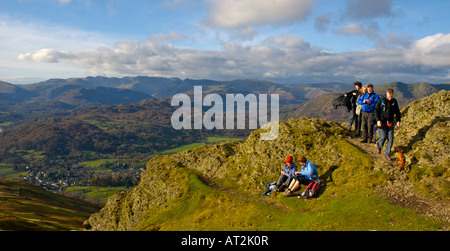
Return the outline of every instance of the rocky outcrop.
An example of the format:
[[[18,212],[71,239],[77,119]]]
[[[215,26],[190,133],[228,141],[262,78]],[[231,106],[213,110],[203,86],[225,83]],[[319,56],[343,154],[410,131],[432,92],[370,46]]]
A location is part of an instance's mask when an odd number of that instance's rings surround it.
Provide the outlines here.
[[[287,120],[280,123],[280,136],[274,141],[260,141],[260,135],[266,131],[261,129],[252,133],[250,137],[244,142],[225,143],[218,145],[205,145],[196,149],[187,151],[172,155],[155,157],[148,162],[148,168],[142,175],[141,183],[131,191],[112,196],[105,207],[86,222],[87,227],[96,230],[133,230],[153,212],[164,209],[189,193],[188,178],[193,173],[208,180],[212,180],[221,186],[245,194],[259,194],[266,183],[276,180],[283,167],[286,157],[290,155],[297,156],[304,155],[310,160],[317,164],[319,172],[322,177],[339,185],[357,181],[370,186],[371,184],[367,171],[373,167],[373,160],[350,144],[346,142],[347,132],[340,124],[325,122],[317,119],[305,118]]]
[[[412,169],[409,178],[414,181],[418,189],[433,196],[444,198],[450,197],[450,160],[449,156],[450,130],[450,91],[444,90],[425,98],[412,103],[402,110],[403,119],[401,129],[396,131],[395,137],[397,146],[404,151],[406,159],[406,163]]]

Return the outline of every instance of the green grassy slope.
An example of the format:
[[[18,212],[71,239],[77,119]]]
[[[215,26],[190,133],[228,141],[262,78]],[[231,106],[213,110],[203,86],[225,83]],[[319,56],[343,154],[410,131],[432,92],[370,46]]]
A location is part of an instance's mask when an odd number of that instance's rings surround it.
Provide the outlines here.
[[[83,201],[59,195],[46,191],[42,188],[18,181],[0,180],[0,230],[13,231],[58,231],[79,230],[83,230],[83,222],[88,218],[91,213],[95,212],[98,208]]]
[[[414,230],[440,230],[450,228],[450,223],[420,215],[415,211],[390,204],[378,188],[386,186],[390,177],[376,167],[373,158],[348,142],[346,129],[336,123],[331,123],[309,118],[300,118],[280,123],[280,137],[273,141],[260,141],[260,135],[265,129],[256,131],[244,142],[223,143],[219,145],[205,146],[168,156],[160,156],[152,159],[148,164],[148,170],[142,174],[141,183],[131,191],[112,196],[104,208],[89,219],[90,226],[95,230],[201,230],[269,230]],[[279,194],[272,194],[269,198],[259,195],[264,191],[266,182],[276,181],[287,155],[297,156],[303,153],[308,159],[317,164],[320,175],[326,181],[320,190],[318,199],[306,201],[295,197],[287,198]]]

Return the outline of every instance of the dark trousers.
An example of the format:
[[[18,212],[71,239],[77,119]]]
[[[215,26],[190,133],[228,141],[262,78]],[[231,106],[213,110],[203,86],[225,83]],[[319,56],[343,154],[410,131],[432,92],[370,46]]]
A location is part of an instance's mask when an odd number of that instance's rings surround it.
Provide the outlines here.
[[[289,187],[290,183],[292,182],[292,178],[288,177],[288,176],[281,174],[278,180],[276,185],[278,189],[279,188],[280,188],[284,186]]]
[[[355,115],[358,117],[358,121],[356,125],[356,131],[359,135],[361,134],[361,130],[362,124],[361,126],[362,122],[362,110],[361,113],[359,115]]]
[[[294,178],[294,179],[300,182],[300,184],[304,185],[308,185],[313,182],[313,181],[303,176],[299,175]]]
[[[359,125],[359,115],[356,114],[356,107],[355,105],[351,111],[349,111],[348,125],[348,129],[351,130],[352,128],[353,123],[355,123],[355,131],[358,131]]]
[[[368,138],[372,140],[372,139],[374,135],[374,113],[372,113],[362,112],[362,135],[363,139],[367,140]]]

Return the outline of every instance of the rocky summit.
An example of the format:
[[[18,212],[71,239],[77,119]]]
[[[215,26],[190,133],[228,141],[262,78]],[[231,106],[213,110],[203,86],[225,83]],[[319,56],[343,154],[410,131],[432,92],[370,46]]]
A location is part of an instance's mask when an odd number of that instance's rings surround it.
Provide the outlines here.
[[[449,170],[450,164],[449,152],[450,136],[450,91],[444,90],[425,98],[412,103],[403,110],[403,119],[402,128],[395,133],[397,146],[405,153],[406,160],[406,164],[411,169],[410,178],[417,185],[417,189],[422,190],[427,193],[431,193],[433,197],[445,198],[449,199],[450,193],[450,174]]]
[[[245,141],[202,146],[196,149],[170,155],[153,157],[148,163],[139,185],[130,191],[117,194],[111,197],[104,208],[85,222],[85,229],[92,230],[308,230],[449,230],[448,212],[442,212],[438,218],[425,215],[420,212],[399,207],[386,192],[386,187],[392,186],[399,190],[403,188],[391,184],[402,184],[411,188],[411,193],[439,203],[447,203],[449,198],[449,162],[448,158],[449,106],[449,91],[442,91],[429,97],[413,103],[402,111],[404,117],[402,127],[396,134],[396,143],[407,157],[408,170],[398,171],[393,162],[380,161],[377,155],[370,153],[353,142],[345,127],[340,124],[306,117],[280,122],[280,136],[274,141],[260,141],[260,135],[269,130],[265,127],[253,132]],[[279,192],[267,197],[261,195],[267,183],[276,181],[284,165],[284,160],[291,155],[295,159],[301,155],[316,164],[323,183],[316,198],[312,200],[303,200],[296,197],[285,198]],[[375,147],[374,143],[364,147]]]

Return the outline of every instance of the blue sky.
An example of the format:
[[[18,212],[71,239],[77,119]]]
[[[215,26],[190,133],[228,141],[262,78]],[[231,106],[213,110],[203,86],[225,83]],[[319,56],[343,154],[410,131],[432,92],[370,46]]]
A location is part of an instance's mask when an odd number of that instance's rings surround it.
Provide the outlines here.
[[[283,83],[352,82],[358,80],[377,84],[386,82],[399,81],[410,83],[424,81],[437,83],[450,81],[450,1],[386,0],[161,0],[155,1],[127,0],[0,0],[0,80],[18,84],[31,83],[53,78],[64,78],[94,76],[122,77],[139,75],[201,79],[229,80],[242,78],[261,79]]]

